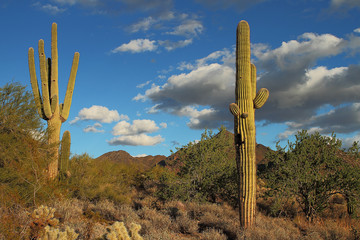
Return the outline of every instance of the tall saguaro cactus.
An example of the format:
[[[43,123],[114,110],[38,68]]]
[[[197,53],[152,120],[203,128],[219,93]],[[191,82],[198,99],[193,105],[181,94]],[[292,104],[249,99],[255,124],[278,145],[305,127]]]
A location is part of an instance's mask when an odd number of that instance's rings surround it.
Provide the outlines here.
[[[59,152],[58,145],[60,141],[60,134],[61,124],[67,120],[69,114],[78,66],[79,60],[79,54],[77,51],[74,55],[72,66],[66,92],[65,99],[63,104],[59,104],[58,81],[58,59],[57,36],[57,23],[52,23],[51,46],[51,58],[46,59],[44,48],[44,41],[40,38],[38,45],[40,67],[41,89],[42,96],[41,96],[35,69],[34,50],[33,48],[29,48],[28,55],[29,68],[31,84],[38,112],[41,118],[47,121],[48,125],[48,142],[52,147],[51,161],[48,167],[48,177],[53,180],[58,174],[58,164]]]
[[[256,146],[255,119],[255,109],[261,108],[266,101],[269,95],[269,91],[263,87],[256,93],[256,66],[250,62],[250,29],[247,21],[241,21],[238,25],[237,30],[236,53],[236,74],[235,103],[231,103],[229,107],[231,112],[234,116],[234,128],[236,155],[236,160],[239,177],[238,188],[239,186],[239,201],[240,223],[244,229],[254,224],[256,201],[256,161],[255,150]]]

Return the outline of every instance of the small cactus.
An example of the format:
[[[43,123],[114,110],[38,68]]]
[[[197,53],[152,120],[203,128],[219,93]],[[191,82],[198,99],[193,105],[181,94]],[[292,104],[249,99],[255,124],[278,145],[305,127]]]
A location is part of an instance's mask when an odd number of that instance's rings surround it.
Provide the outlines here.
[[[139,234],[138,232],[140,231],[141,227],[140,225],[133,223],[132,223],[130,227],[130,231],[131,235],[130,236],[123,222],[116,222],[110,227],[110,231],[107,235],[106,233],[106,239],[111,240],[143,240],[143,239]]]
[[[58,229],[47,226],[46,228],[45,226],[45,232],[43,236],[38,239],[41,240],[73,240],[77,239],[78,235],[74,230],[67,226],[65,229],[65,231],[61,231]]]
[[[50,226],[55,226],[59,223],[58,219],[54,218],[55,209],[50,207],[48,207],[41,205],[41,206],[34,210],[32,214],[30,215],[31,219],[30,227],[31,231],[31,236],[34,238],[38,237],[45,228],[45,227]]]

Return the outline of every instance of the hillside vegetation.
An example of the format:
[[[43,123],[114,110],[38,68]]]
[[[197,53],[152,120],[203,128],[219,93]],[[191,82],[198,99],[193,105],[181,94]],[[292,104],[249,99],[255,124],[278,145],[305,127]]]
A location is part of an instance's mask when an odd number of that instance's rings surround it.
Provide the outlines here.
[[[204,131],[200,141],[190,143],[180,148],[169,157],[129,158],[119,161],[107,154],[99,159],[94,159],[87,154],[73,155],[70,160],[69,177],[53,181],[49,181],[44,172],[48,164],[49,148],[45,143],[46,135],[30,95],[23,86],[13,83],[0,87],[0,239],[44,239],[48,231],[56,231],[65,233],[77,239],[110,239],[115,222],[123,223],[131,236],[133,227],[138,225],[142,228],[137,230],[143,239],[207,239],[211,240],[224,239],[360,239],[359,207],[360,179],[359,147],[356,143],[348,150],[342,149],[341,142],[334,134],[330,137],[322,136],[318,133],[310,134],[305,131],[297,133],[295,143],[289,142],[286,148],[278,146],[276,152],[258,144],[257,161],[258,166],[257,211],[255,227],[243,231],[239,229],[237,205],[236,165],[234,159],[233,135],[224,128],[220,128],[216,133],[209,130]],[[120,152],[125,157],[127,152]]]

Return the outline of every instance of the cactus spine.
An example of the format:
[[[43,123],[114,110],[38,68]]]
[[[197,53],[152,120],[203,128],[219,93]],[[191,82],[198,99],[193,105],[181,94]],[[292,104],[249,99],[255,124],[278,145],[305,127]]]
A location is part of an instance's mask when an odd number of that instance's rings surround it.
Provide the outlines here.
[[[40,94],[40,90],[38,84],[35,67],[34,52],[34,48],[29,48],[28,55],[29,68],[31,84],[38,112],[41,118],[47,121],[48,125],[48,142],[52,149],[51,156],[51,160],[48,167],[48,175],[49,179],[54,179],[58,174],[58,165],[59,151],[58,147],[60,140],[60,132],[61,124],[67,120],[69,114],[78,66],[79,60],[79,54],[77,51],[74,55],[72,66],[66,92],[65,99],[63,104],[59,104],[58,81],[58,59],[57,36],[57,23],[52,23],[51,46],[51,58],[46,59],[44,48],[44,42],[41,38],[39,41],[38,47],[40,66],[41,88],[42,97]]]
[[[241,21],[238,25],[237,30],[236,53],[236,74],[235,103],[231,103],[229,107],[231,112],[234,116],[234,128],[237,170],[239,175],[238,185],[239,191],[239,203],[240,221],[241,227],[246,228],[254,224],[256,201],[256,162],[255,149],[256,145],[255,132],[255,109],[261,108],[266,101],[269,95],[268,89],[262,88],[256,95],[256,69],[255,65],[250,63],[250,29],[247,21]]]

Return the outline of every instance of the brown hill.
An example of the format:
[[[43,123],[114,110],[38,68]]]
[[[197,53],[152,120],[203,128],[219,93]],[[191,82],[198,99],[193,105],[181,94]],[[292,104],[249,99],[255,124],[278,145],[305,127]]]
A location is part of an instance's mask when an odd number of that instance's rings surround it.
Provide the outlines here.
[[[167,158],[165,157],[167,156],[159,155],[153,156],[149,155],[144,157],[134,157],[125,151],[121,150],[117,151],[114,151],[106,153],[96,158],[96,160],[101,161],[108,160],[119,163],[126,164],[135,164],[145,169],[148,169],[154,166],[161,161]]]
[[[220,133],[219,133],[210,141],[218,141],[218,138],[222,137],[226,138],[222,140],[227,142],[227,147],[223,149],[228,153],[228,157],[234,159],[235,162],[235,155],[234,138],[234,134],[228,131],[225,131],[221,137]],[[176,152],[165,159],[159,162],[158,165],[165,166],[169,167],[167,168],[178,170],[181,165],[181,163],[177,161],[180,149],[178,152]],[[267,162],[265,158],[266,153],[271,150],[270,148],[265,146],[261,144],[257,144],[256,147],[256,163],[259,168],[260,165],[264,166]]]
[[[179,168],[179,164],[176,160],[178,156],[178,151],[168,157],[161,155],[152,156],[150,155],[143,157],[134,157],[125,151],[120,150],[118,151],[114,151],[106,153],[95,159],[100,161],[104,160],[108,160],[113,161],[118,163],[129,164],[135,164],[144,168],[145,169],[149,169],[155,166],[155,165],[166,166],[170,168],[177,169]],[[261,144],[256,144],[256,164],[259,166],[267,163],[265,156],[266,152],[271,151],[271,149]],[[235,159],[235,152],[233,140],[234,136],[232,132],[227,131],[224,132],[225,140],[229,143],[227,148],[224,149],[224,151],[229,152],[228,156]],[[217,135],[210,141],[217,141],[217,139],[221,135]]]

